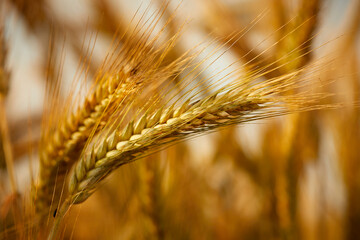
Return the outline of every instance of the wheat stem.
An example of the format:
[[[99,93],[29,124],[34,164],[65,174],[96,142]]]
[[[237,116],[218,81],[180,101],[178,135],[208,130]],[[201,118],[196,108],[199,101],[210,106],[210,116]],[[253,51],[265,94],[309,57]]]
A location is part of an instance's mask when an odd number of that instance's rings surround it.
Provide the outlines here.
[[[64,217],[66,213],[69,209],[71,204],[68,200],[65,200],[62,205],[60,209],[57,213],[56,218],[49,234],[47,239],[50,240],[51,240],[55,239],[60,228],[60,224],[61,222],[60,220]]]

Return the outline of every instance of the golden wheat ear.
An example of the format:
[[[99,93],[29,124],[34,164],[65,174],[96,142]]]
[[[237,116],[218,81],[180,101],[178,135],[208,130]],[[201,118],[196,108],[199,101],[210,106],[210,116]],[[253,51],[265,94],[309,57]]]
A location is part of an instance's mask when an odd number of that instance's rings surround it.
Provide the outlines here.
[[[60,109],[58,101],[60,84],[58,80],[52,82],[48,89],[48,94],[51,99],[46,101],[50,105],[45,107],[51,111],[46,116],[56,116],[45,119],[40,148],[40,169],[39,178],[34,193],[37,211],[43,216],[50,215],[57,207],[63,187],[64,177],[79,157],[88,143],[95,136],[110,122],[119,117],[113,114],[130,102],[150,86],[158,86],[177,72],[179,68],[191,60],[191,56],[184,55],[170,64],[162,67],[164,58],[172,48],[179,35],[180,31],[170,39],[162,42],[159,40],[172,18],[162,23],[158,20],[162,17],[166,4],[160,9],[151,14],[151,17],[141,16],[140,21],[133,29],[128,29],[120,38],[115,37],[114,45],[95,77],[94,85],[87,94],[83,103],[79,106],[72,102],[72,94],[67,101],[68,105]],[[155,31],[156,27],[161,30]],[[141,38],[137,37],[140,33]]]
[[[142,108],[137,116],[129,119],[125,125],[121,123],[116,126],[109,124],[110,128],[97,138],[94,138],[94,143],[84,155],[77,162],[70,173],[67,194],[55,220],[50,238],[55,237],[60,221],[72,204],[78,204],[86,200],[104,178],[117,168],[147,155],[168,144],[183,140],[196,135],[203,134],[230,125],[287,114],[296,111],[301,111],[321,108],[313,103],[325,95],[301,93],[284,97],[280,95],[292,89],[302,87],[310,81],[302,76],[302,84],[298,83],[299,77],[304,69],[286,75],[266,81],[259,81],[260,75],[252,75],[247,79],[240,79],[236,82],[228,84],[205,97],[195,101],[191,100],[197,97],[197,92],[190,95],[181,95],[182,91],[178,91],[176,103],[169,106],[158,104],[165,101],[152,101],[156,104]],[[175,96],[165,94],[164,100]],[[135,105],[129,104],[129,108]]]

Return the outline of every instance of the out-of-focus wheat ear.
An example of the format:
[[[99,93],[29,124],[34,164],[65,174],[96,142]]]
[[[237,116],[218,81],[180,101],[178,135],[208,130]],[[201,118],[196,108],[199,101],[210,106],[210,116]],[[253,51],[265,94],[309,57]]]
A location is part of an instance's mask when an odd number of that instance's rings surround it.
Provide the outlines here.
[[[315,30],[318,24],[318,17],[322,1],[318,0],[310,1],[302,0],[300,5],[294,17],[289,17],[289,23],[284,26],[284,31],[282,36],[278,34],[279,40],[278,38],[279,43],[277,45],[276,56],[280,63],[285,66],[280,68],[282,74],[292,71],[293,69],[297,69],[303,66],[308,63],[311,58],[312,51],[311,51],[311,44],[313,39],[315,35]]]
[[[7,72],[5,69],[6,48],[5,46],[3,29],[3,25],[1,19],[0,20],[0,97],[1,111],[4,112],[3,108],[5,107],[3,101],[7,94],[9,86],[8,81],[9,80]],[[1,135],[0,140],[0,164],[1,168],[5,168],[6,166],[5,150],[4,148],[3,131],[1,126],[0,131]],[[6,117],[3,114],[0,114],[2,118]],[[3,120],[1,120],[1,124],[4,125]],[[1,11],[3,9],[1,8],[0,8]]]
[[[341,65],[341,68],[335,67],[331,71],[327,71],[325,74],[333,76],[337,74],[339,76],[343,74],[353,73],[338,83],[337,90],[343,92],[347,89],[343,97],[347,103],[345,108],[336,110],[327,118],[327,122],[333,122],[330,126],[336,137],[335,144],[339,149],[336,154],[347,191],[347,205],[345,214],[347,223],[344,229],[346,239],[356,238],[359,234],[359,228],[360,210],[358,202],[360,202],[360,185],[358,180],[360,175],[360,166],[359,162],[360,156],[359,148],[360,136],[359,120],[360,120],[359,102],[360,96],[360,68],[359,64],[360,60],[358,52],[354,49],[359,49],[360,15],[359,16],[360,6],[360,1],[350,1],[347,8],[346,17],[344,21],[340,23],[341,31],[346,33],[341,39],[340,45],[336,50],[339,55],[339,59],[335,64]],[[332,101],[338,101],[336,98]]]
[[[5,237],[14,238],[18,238],[22,235],[21,227],[23,215],[21,211],[22,207],[21,197],[18,191],[18,187],[16,182],[15,175],[13,152],[6,112],[6,98],[9,90],[10,80],[10,72],[7,68],[7,47],[4,30],[4,15],[6,15],[3,10],[4,3],[0,3],[0,76],[0,168],[7,171],[10,184],[11,193],[5,193],[0,190],[0,194],[8,195],[1,204],[0,209],[0,238],[2,237],[4,232],[6,232],[10,229],[18,229],[18,231],[9,231]]]
[[[3,17],[0,17],[0,94],[4,97],[6,96],[9,90],[10,73],[6,67],[7,49],[4,33]],[[0,13],[2,13],[2,5],[0,5]]]
[[[204,1],[208,10],[208,16],[205,22],[206,26],[205,26],[208,31],[213,32],[219,37],[220,41],[227,44],[236,55],[246,63],[244,66],[250,70],[261,68],[265,72],[264,77],[269,78],[275,77],[281,75],[280,71],[275,67],[274,60],[275,60],[269,53],[269,51],[258,51],[258,49],[251,47],[250,40],[250,30],[260,21],[263,16],[259,15],[249,26],[245,26],[240,22],[238,17],[228,8],[217,0],[212,0],[210,1]]]
[[[7,94],[9,90],[10,74],[6,66],[7,49],[5,39],[4,32],[3,17],[0,17],[0,165],[3,165],[7,170],[9,177],[12,190],[14,194],[17,192],[17,188],[15,180],[13,162],[13,156],[11,143],[8,128],[5,106],[5,101]],[[3,12],[1,6],[2,8],[3,2],[0,6],[0,12]]]
[[[143,229],[147,238],[154,239],[164,239],[163,209],[164,205],[163,204],[162,181],[161,181],[163,173],[159,163],[160,163],[159,154],[155,154],[150,156],[144,161],[139,164],[138,172],[140,184],[139,189],[140,211],[143,216],[144,220]]]
[[[43,24],[47,17],[46,14],[47,14],[45,8],[46,5],[44,0],[36,0],[32,1],[22,0],[9,0],[9,1],[16,9],[19,15],[21,15],[25,20],[28,26],[32,29],[36,28],[37,27],[41,24]]]
[[[1,93],[0,96],[0,165],[5,168],[6,168],[9,176],[11,188],[14,194],[15,193],[17,192],[17,188],[15,179],[13,161],[13,156],[11,142],[8,129],[8,125],[6,117],[5,104],[5,98]]]
[[[275,169],[275,173],[271,173],[276,180],[276,187],[277,191],[275,195],[280,205],[285,206],[285,202],[287,206],[279,209],[279,215],[276,220],[278,226],[282,226],[283,230],[291,234],[295,234],[298,230],[295,224],[296,220],[297,194],[297,188],[289,187],[290,182],[294,186],[298,186],[298,179],[300,178],[301,168],[303,161],[300,157],[296,157],[296,147],[305,144],[300,142],[299,135],[302,131],[302,129],[310,124],[310,119],[305,117],[310,113],[294,114],[286,117],[284,127],[279,129],[277,133],[283,135],[278,141],[274,141],[273,149],[277,149],[277,156],[273,158],[278,169]],[[313,50],[311,47],[312,41],[315,37],[315,30],[318,20],[318,15],[322,0],[315,1],[300,1],[299,8],[295,10],[294,16],[288,15],[285,21],[288,22],[277,35],[278,41],[276,52],[276,58],[278,59],[281,73],[286,73],[294,71],[310,63]],[[269,148],[264,150],[265,154],[272,155],[272,149]],[[273,134],[273,129],[277,126],[271,125],[268,131]],[[284,1],[283,4],[282,11],[286,11]],[[292,94],[296,91],[290,90],[287,94]],[[281,18],[285,15],[276,15]],[[279,22],[284,20],[278,19]],[[299,167],[294,168],[295,165]]]
[[[280,39],[282,35],[283,37],[285,34],[285,29],[284,27],[288,21],[288,13],[285,4],[283,0],[271,0],[271,7],[272,11],[269,13],[272,13],[274,20],[273,19],[274,23],[275,29],[278,29],[277,34],[277,39]]]

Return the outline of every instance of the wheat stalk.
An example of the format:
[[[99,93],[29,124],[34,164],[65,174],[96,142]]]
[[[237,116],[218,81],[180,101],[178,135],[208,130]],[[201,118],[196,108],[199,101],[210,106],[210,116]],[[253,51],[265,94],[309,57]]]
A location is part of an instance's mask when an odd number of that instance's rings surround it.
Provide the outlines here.
[[[147,229],[147,234],[146,236],[152,239],[160,239],[164,238],[164,227],[163,216],[164,206],[163,195],[161,186],[162,178],[163,171],[159,164],[158,158],[159,154],[155,154],[147,160],[149,161],[145,161],[140,164],[140,168],[138,174],[140,180],[139,193],[140,207],[141,211],[144,216],[144,228]]]

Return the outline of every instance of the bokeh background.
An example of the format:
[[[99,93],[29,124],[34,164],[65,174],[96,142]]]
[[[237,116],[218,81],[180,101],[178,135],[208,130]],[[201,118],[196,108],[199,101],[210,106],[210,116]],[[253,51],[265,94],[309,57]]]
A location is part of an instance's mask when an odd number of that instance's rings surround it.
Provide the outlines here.
[[[299,113],[227,128],[220,131],[191,139],[177,144],[139,161],[123,166],[112,174],[86,202],[73,208],[66,219],[65,239],[315,239],[360,239],[360,114],[359,110],[360,0],[189,0],[177,1],[171,0],[162,20],[175,14],[176,18],[165,31],[164,39],[173,36],[183,24],[187,22],[178,43],[166,58],[171,61],[200,42],[217,40],[209,48],[221,43],[226,53],[213,67],[220,69],[238,59],[242,64],[251,63],[242,69],[246,72],[271,65],[275,70],[265,74],[264,78],[279,76],[316,62],[323,62],[313,76],[323,82],[332,81],[325,85],[326,91],[335,94],[325,104],[342,104],[335,109]],[[146,8],[157,9],[163,4],[161,0],[145,1],[103,0],[1,0],[0,5],[1,36],[0,47],[1,136],[0,147],[0,235],[6,239],[7,228],[12,226],[10,206],[18,200],[27,202],[32,180],[36,179],[38,166],[37,149],[41,134],[41,122],[45,96],[45,84],[47,80],[62,78],[61,96],[66,98],[76,78],[86,78],[91,85],[92,77],[100,65],[116,32],[126,32],[127,27],[136,23],[132,18],[136,11],[143,12]],[[89,68],[87,75],[79,70],[79,61]],[[235,32],[242,32],[241,37],[236,41],[228,37]]]

